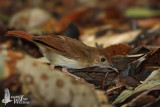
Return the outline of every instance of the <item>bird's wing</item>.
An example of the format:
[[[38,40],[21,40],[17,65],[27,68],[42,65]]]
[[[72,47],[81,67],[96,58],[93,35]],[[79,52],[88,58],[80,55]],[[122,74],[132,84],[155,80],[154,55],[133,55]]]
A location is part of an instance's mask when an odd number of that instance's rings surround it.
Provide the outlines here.
[[[57,36],[53,36],[47,35],[49,36],[37,36],[33,37],[33,41],[35,41],[35,42],[44,46],[50,50],[52,50],[54,52],[69,58],[73,58],[71,59],[76,58],[74,59],[83,57],[88,56],[88,53],[85,51],[83,50],[89,49],[88,46],[87,46],[81,42],[75,39],[70,38],[63,36],[55,35]]]
[[[13,36],[23,38],[35,43],[35,42],[44,46],[48,49],[53,51],[54,52],[69,58],[77,58],[75,59],[80,58],[87,56],[89,56],[87,51],[89,51],[86,49],[92,49],[87,47],[89,46],[87,46],[81,42],[75,39],[70,38],[65,36],[61,36],[57,35],[53,36],[50,35],[46,36],[48,35],[42,36],[34,36],[25,32],[16,30],[12,30],[14,31],[8,31],[6,36]]]

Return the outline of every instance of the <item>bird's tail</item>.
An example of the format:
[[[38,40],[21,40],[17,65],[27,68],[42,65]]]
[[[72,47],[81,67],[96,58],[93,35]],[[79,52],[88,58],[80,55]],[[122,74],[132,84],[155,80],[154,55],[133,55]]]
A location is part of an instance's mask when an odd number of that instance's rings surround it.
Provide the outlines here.
[[[6,36],[13,36],[26,39],[27,40],[34,42],[32,41],[33,35],[28,33],[27,33],[23,31],[15,30],[11,30],[13,31],[8,31]]]

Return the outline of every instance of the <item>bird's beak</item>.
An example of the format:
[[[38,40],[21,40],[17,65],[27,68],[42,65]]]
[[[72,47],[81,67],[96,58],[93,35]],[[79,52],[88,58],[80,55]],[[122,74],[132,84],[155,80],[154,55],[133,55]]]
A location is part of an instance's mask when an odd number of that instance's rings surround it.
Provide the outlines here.
[[[106,67],[110,69],[111,69],[118,73],[120,72],[115,68],[113,64],[108,64],[110,65]]]

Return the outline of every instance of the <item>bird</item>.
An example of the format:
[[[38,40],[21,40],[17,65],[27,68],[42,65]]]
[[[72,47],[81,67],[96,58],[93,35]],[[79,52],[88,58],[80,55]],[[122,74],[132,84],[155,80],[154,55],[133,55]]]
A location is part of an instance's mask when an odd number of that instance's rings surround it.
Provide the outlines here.
[[[5,105],[13,100],[10,100],[10,93],[8,88],[7,88],[3,91],[5,91],[4,99],[2,99],[2,103],[6,104]]]
[[[103,48],[91,47],[86,45],[80,41],[72,38],[60,35],[47,35],[35,36],[31,34],[27,33],[23,31],[16,30],[12,30],[7,32],[7,36],[13,36],[25,39],[35,43],[39,48],[44,57],[46,57],[50,62],[52,64],[55,66],[60,66],[71,69],[81,69],[91,67],[97,67],[111,69],[117,72],[119,71],[113,66],[113,65],[110,60],[111,59],[109,53],[106,52]]]

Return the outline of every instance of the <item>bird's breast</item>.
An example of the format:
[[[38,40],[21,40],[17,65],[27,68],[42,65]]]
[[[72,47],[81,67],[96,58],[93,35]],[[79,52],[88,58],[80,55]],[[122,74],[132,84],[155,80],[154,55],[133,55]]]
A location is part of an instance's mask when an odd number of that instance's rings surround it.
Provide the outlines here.
[[[53,64],[57,65],[58,67],[58,65],[68,68],[77,69],[81,69],[87,67],[85,65],[78,60],[70,59],[63,56],[55,53],[56,55],[55,56],[57,57],[54,57],[52,63],[53,61]]]

